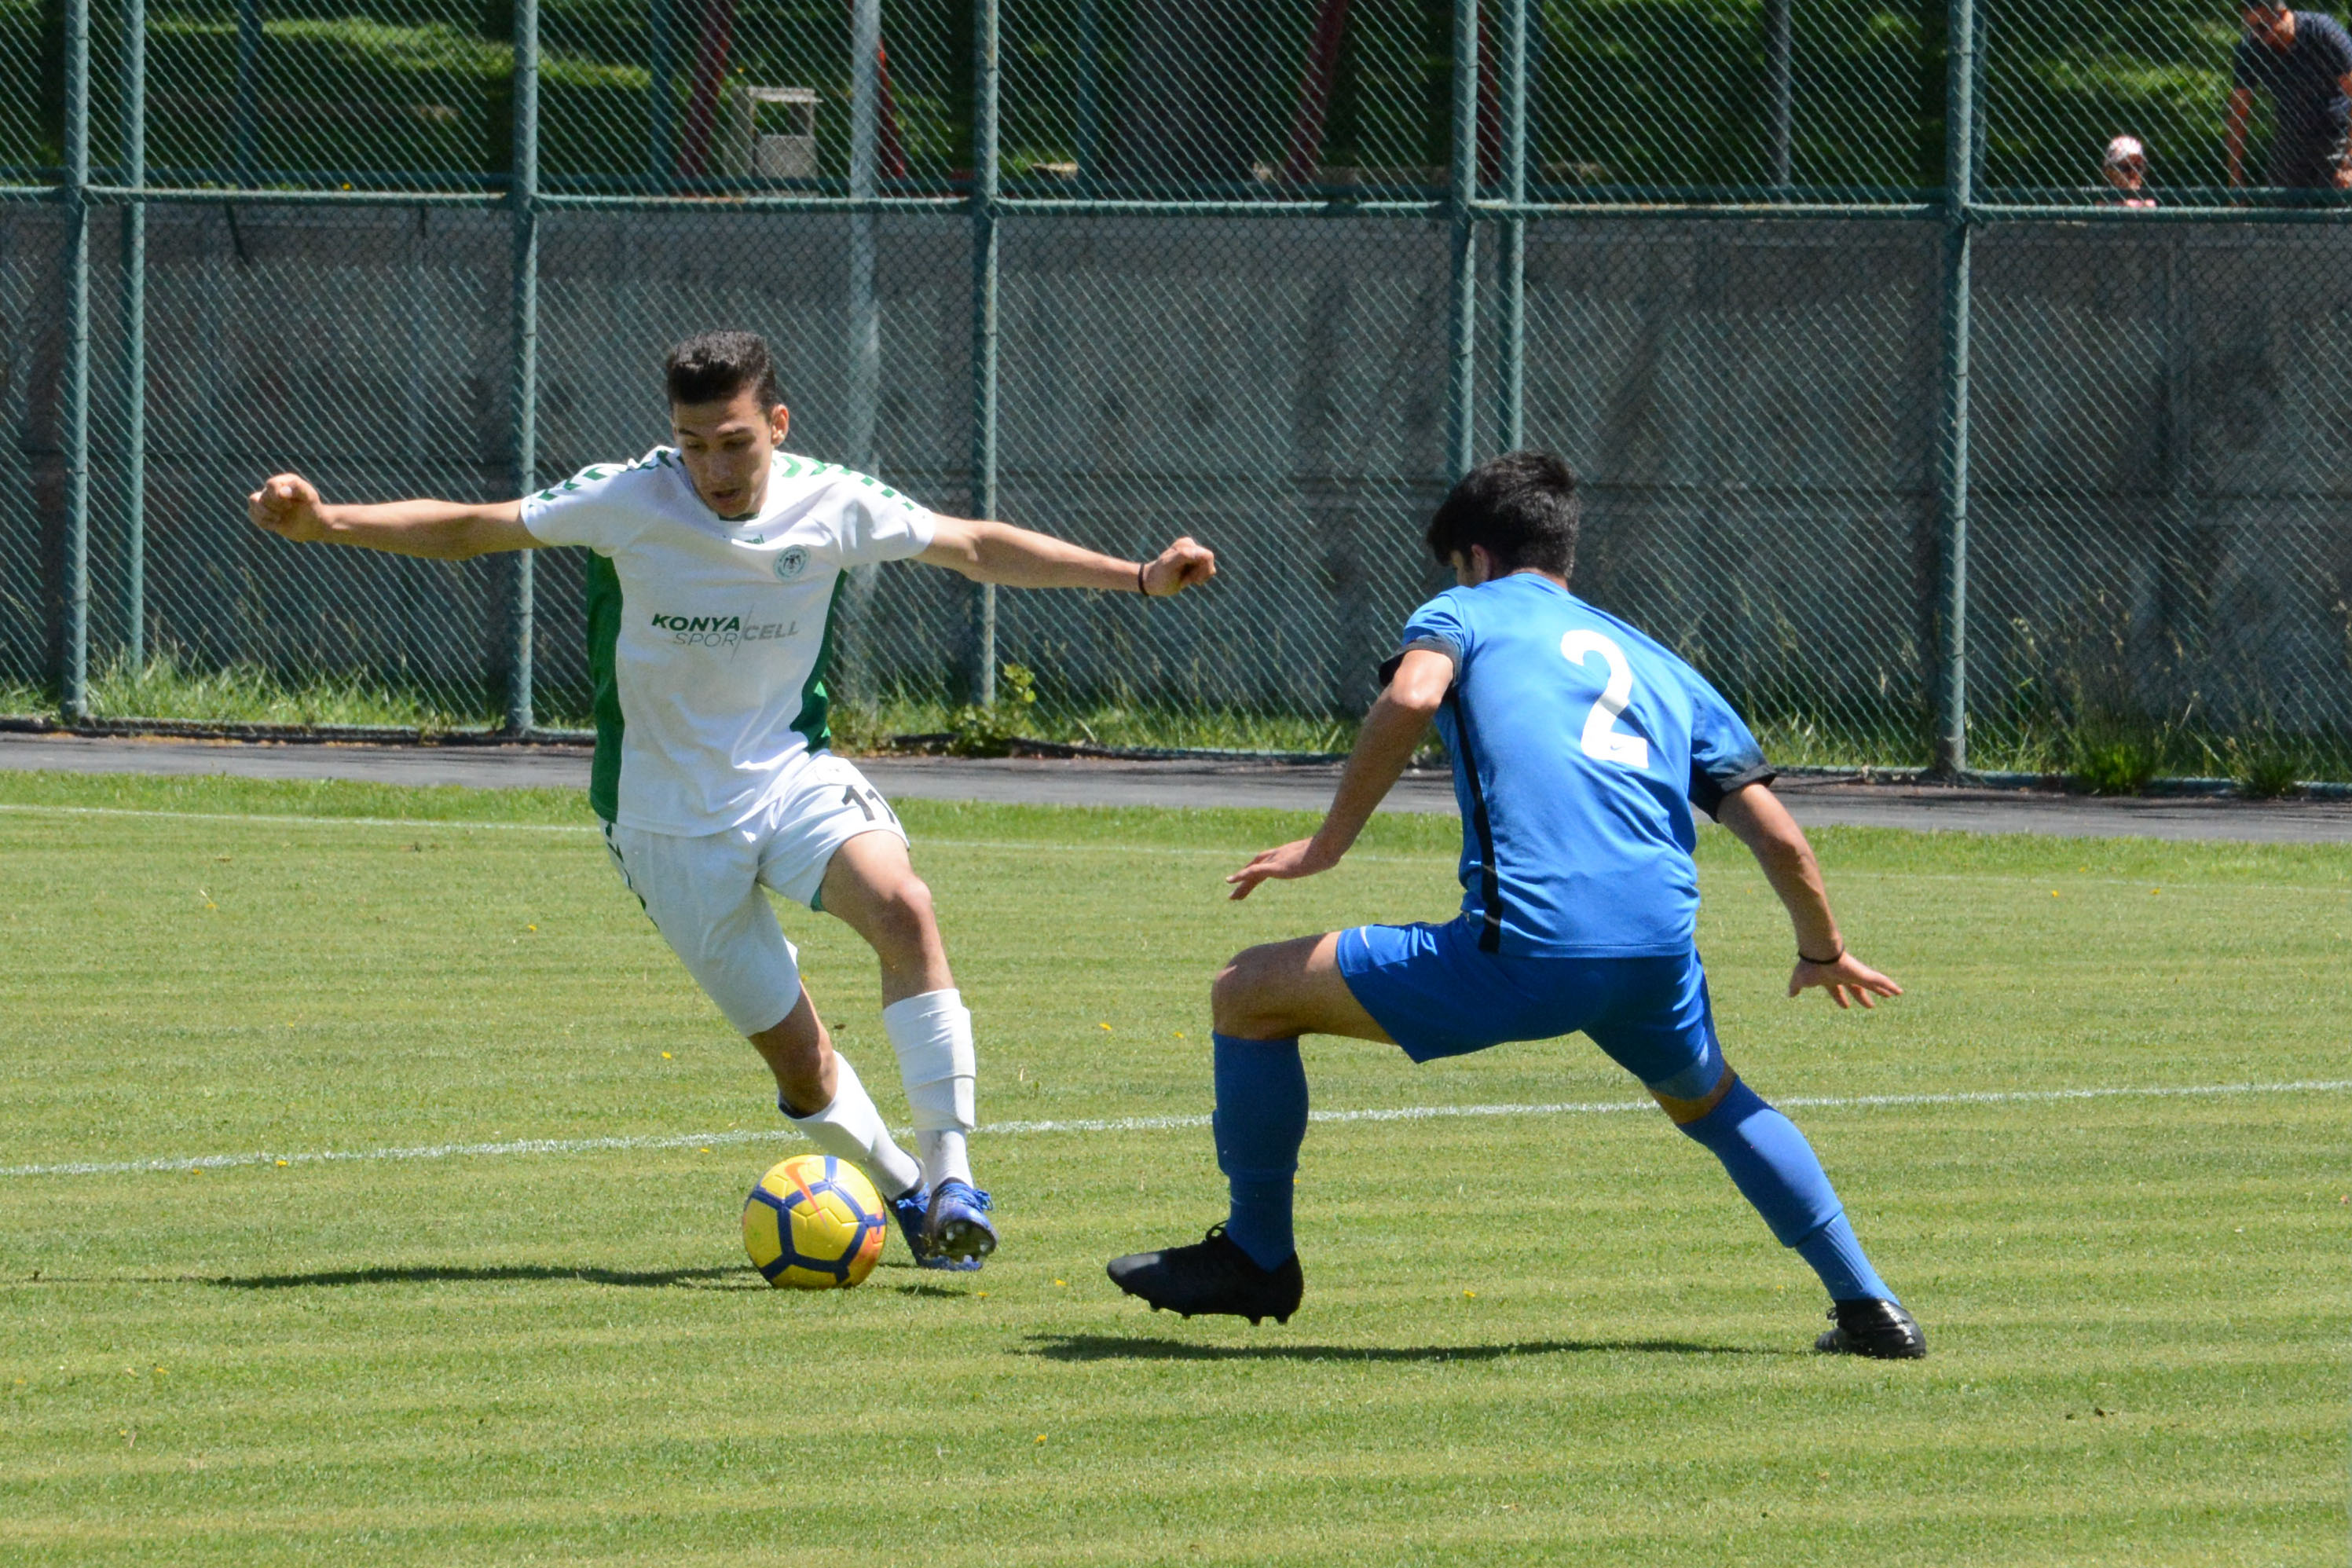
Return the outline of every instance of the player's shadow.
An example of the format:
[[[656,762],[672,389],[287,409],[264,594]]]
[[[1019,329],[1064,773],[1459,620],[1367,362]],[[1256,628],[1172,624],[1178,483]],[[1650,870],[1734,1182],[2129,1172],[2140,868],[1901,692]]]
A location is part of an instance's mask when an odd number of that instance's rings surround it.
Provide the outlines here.
[[[1439,1363],[1487,1362],[1515,1357],[1574,1354],[1628,1353],[1704,1356],[1725,1355],[1774,1355],[1785,1352],[1754,1347],[1702,1343],[1675,1340],[1537,1341],[1507,1343],[1430,1346],[1366,1346],[1316,1344],[1214,1345],[1164,1338],[1097,1335],[1032,1334],[1030,1353],[1050,1360],[1076,1363],[1119,1361],[1275,1361]]]
[[[625,1270],[587,1266],[575,1267],[514,1265],[480,1267],[447,1266],[383,1267],[316,1272],[212,1277],[204,1281],[217,1287],[250,1290],[451,1282],[490,1282],[514,1280],[562,1281],[635,1288],[718,1289],[770,1289],[757,1275],[740,1266],[648,1270]]]

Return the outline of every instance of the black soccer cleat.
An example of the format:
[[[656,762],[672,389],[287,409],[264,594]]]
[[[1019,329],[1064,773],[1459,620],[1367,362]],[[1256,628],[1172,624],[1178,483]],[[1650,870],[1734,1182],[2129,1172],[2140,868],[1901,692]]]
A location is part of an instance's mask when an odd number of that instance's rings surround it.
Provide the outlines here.
[[[1242,1316],[1256,1326],[1266,1316],[1285,1324],[1303,1298],[1303,1274],[1296,1254],[1272,1271],[1262,1268],[1226,1235],[1223,1222],[1211,1227],[1201,1243],[1118,1258],[1108,1264],[1107,1274],[1123,1291],[1144,1300],[1156,1311],[1166,1308],[1186,1318],[1197,1314]]]
[[[1858,1355],[1876,1359],[1919,1359],[1928,1354],[1924,1334],[1912,1314],[1895,1301],[1874,1299],[1833,1301],[1828,1314],[1833,1326],[1818,1336],[1814,1349],[1819,1352]]]

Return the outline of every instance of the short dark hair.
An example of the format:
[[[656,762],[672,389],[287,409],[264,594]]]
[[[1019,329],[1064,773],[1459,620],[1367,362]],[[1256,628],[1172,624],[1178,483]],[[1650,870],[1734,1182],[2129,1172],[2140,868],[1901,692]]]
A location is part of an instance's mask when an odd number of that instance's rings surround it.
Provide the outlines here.
[[[772,408],[782,402],[772,355],[764,339],[755,332],[722,329],[696,334],[672,346],[665,360],[665,379],[672,405],[695,405],[732,400],[747,387],[755,387],[762,408]]]
[[[1524,450],[1498,456],[1476,467],[1455,485],[1432,518],[1424,537],[1439,563],[1450,565],[1455,554],[1467,557],[1473,545],[1484,546],[1504,572],[1533,567],[1566,578],[1572,574],[1580,518],[1576,476],[1564,461],[1549,453]]]

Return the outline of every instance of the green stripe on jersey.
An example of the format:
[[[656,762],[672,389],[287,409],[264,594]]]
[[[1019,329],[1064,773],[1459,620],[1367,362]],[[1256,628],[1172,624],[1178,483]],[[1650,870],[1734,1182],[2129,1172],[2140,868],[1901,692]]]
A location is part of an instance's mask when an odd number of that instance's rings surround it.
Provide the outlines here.
[[[585,572],[588,660],[593,684],[593,707],[596,737],[590,787],[590,803],[596,816],[608,823],[617,820],[617,796],[625,722],[617,690],[615,656],[617,638],[623,624],[623,595],[616,571],[609,556],[591,552]]]
[[[790,727],[803,737],[812,753],[828,749],[830,739],[829,717],[830,699],[824,681],[834,649],[837,605],[850,577],[845,570],[839,574],[827,604],[824,629],[819,648],[803,690],[801,710]]]

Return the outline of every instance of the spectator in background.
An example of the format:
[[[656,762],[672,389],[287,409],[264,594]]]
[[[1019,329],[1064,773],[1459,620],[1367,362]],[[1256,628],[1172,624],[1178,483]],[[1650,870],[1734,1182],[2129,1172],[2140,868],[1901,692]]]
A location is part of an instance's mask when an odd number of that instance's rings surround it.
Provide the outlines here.
[[[2267,184],[2301,190],[2352,188],[2352,173],[2343,166],[2348,109],[2352,109],[2352,37],[2333,17],[2252,0],[2241,7],[2244,35],[2236,46],[2226,128],[2226,149],[2230,184],[2243,185],[2243,150],[2255,88],[2269,91],[2275,110]]]
[[[2128,135],[2117,135],[2107,145],[2104,159],[2104,174],[2115,193],[2117,205],[2137,208],[2153,208],[2158,203],[2146,190],[2147,158],[2144,145],[2137,138]]]

